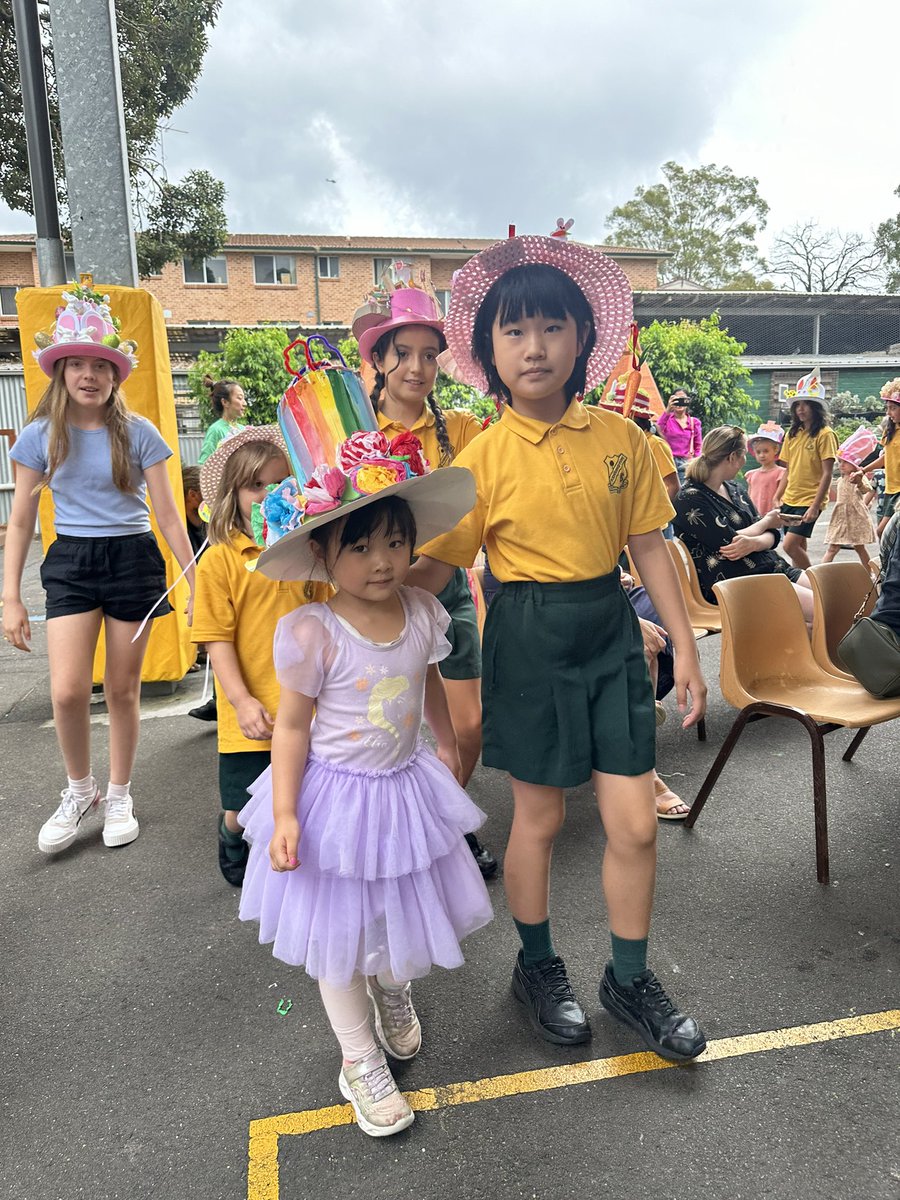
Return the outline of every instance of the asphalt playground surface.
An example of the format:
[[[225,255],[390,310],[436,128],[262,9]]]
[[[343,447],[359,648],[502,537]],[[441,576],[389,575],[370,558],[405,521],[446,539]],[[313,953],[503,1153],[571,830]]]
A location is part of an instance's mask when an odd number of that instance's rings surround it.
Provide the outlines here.
[[[413,989],[425,1036],[421,1054],[397,1073],[403,1090],[416,1091],[417,1120],[406,1133],[375,1141],[350,1124],[336,1082],[340,1059],[311,980],[276,960],[237,917],[238,896],[217,871],[216,729],[185,716],[202,689],[202,675],[189,675],[174,695],[147,697],[133,786],[142,834],[130,847],[105,849],[98,823],[54,860],[39,854],[36,834],[63,785],[51,719],[43,622],[36,621],[31,656],[0,647],[0,852],[3,861],[0,1196],[7,1200],[141,1200],[145,1197],[203,1200],[525,1198],[533,1200],[632,1195],[670,1200],[896,1200],[900,1195],[900,792],[897,723],[874,728],[850,765],[839,760],[852,734],[837,731],[826,738],[832,884],[816,883],[809,745],[793,722],[764,721],[747,728],[694,830],[661,821],[651,964],[681,1005],[700,1019],[712,1046],[696,1065],[666,1069],[598,1006],[596,987],[609,948],[598,871],[604,835],[588,788],[572,792],[552,874],[554,939],[593,1023],[593,1041],[568,1051],[536,1040],[508,992],[516,943],[500,880],[490,885],[496,920],[469,940],[464,969],[434,974]],[[673,714],[659,732],[659,769],[677,793],[692,799],[734,718],[718,692],[718,637],[700,643],[710,691],[707,743],[679,730]],[[490,816],[482,839],[501,854],[512,813],[505,777],[479,768],[470,792]],[[42,612],[36,545],[24,581],[32,613]],[[102,774],[107,731],[97,704],[94,763]]]

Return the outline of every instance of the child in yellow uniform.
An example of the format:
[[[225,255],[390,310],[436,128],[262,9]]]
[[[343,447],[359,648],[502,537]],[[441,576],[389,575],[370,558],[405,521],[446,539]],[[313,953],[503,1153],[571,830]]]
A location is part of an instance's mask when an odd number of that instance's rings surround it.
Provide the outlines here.
[[[881,389],[881,397],[886,403],[888,421],[883,438],[883,452],[876,460],[866,466],[864,473],[870,475],[880,468],[885,468],[885,490],[879,505],[879,521],[876,534],[880,538],[895,509],[896,502],[900,497],[900,440],[897,436],[897,430],[900,423],[900,377],[887,382]]]
[[[457,275],[444,332],[461,380],[506,401],[502,416],[455,460],[476,476],[476,507],[450,532],[427,544],[410,577],[438,592],[455,566],[470,566],[483,542],[502,587],[488,612],[484,638],[484,763],[510,772],[516,810],[503,868],[509,904],[522,942],[511,985],[539,1036],[566,1046],[589,1039],[591,1027],[551,941],[549,918],[549,869],[553,842],[564,821],[564,790],[592,780],[607,836],[603,875],[614,952],[600,986],[601,1003],[666,1058],[689,1061],[703,1051],[705,1039],[695,1020],[678,1011],[645,961],[655,876],[656,809],[654,797],[655,707],[637,620],[619,583],[617,561],[625,542],[676,649],[676,692],[688,726],[704,715],[706,689],[675,572],[661,535],[673,512],[642,431],[618,415],[583,406],[580,394],[601,382],[622,353],[631,317],[631,290],[621,269],[599,252],[553,238],[519,237],[493,246],[470,261]]]
[[[191,640],[206,644],[217,683],[218,713],[219,784],[222,813],[219,822],[219,861],[222,874],[233,886],[241,886],[249,850],[235,815],[248,801],[247,788],[271,762],[271,735],[279,699],[272,649],[275,627],[279,619],[310,599],[325,600],[331,594],[328,586],[273,581],[252,569],[262,550],[251,535],[252,505],[262,503],[269,485],[280,482],[289,472],[286,449],[277,426],[248,427],[222,441],[203,466],[200,476],[202,495],[211,508],[209,547],[197,564],[197,590]]]
[[[774,502],[786,516],[801,517],[800,523],[787,523],[783,549],[796,567],[805,571],[811,564],[807,551],[807,540],[812,534],[815,523],[824,508],[832,479],[834,463],[838,448],[837,438],[828,424],[829,416],[825,403],[825,389],[816,372],[812,371],[800,379],[791,401],[792,425],[783,441],[780,456],[788,469],[775,492]]]

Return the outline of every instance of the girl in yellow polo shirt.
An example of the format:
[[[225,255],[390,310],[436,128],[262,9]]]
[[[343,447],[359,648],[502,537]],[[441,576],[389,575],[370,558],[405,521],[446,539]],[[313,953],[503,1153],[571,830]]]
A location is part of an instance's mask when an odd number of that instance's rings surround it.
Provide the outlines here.
[[[481,431],[481,424],[470,411],[442,409],[433,392],[438,370],[437,356],[446,348],[441,310],[432,293],[413,285],[387,288],[387,282],[396,282],[390,272],[386,281],[355,314],[352,331],[358,342],[361,357],[376,370],[371,398],[381,430],[391,439],[408,431],[420,440],[425,456],[433,468],[448,466]],[[481,648],[477,614],[465,571],[458,568],[438,598],[452,619],[448,635],[452,647],[450,655],[439,664],[460,753],[462,768],[461,785],[466,787],[481,754]],[[499,864],[472,832],[465,837],[485,879],[495,876]]]
[[[877,535],[881,537],[895,509],[895,505],[900,498],[900,439],[896,436],[900,424],[900,376],[884,384],[881,390],[881,397],[886,403],[887,424],[882,438],[883,452],[877,459],[866,466],[863,473],[870,475],[881,467],[885,469],[885,492],[881,499]]]
[[[788,468],[775,493],[774,504],[793,521],[785,522],[784,550],[795,567],[805,571],[811,564],[807,551],[808,539],[812,534],[814,526],[826,503],[838,447],[836,436],[828,424],[829,416],[825,403],[825,388],[814,369],[799,380],[791,400],[792,425],[782,443],[779,456]]]
[[[495,574],[503,586],[488,612],[484,641],[484,763],[509,771],[516,808],[503,868],[509,904],[522,943],[511,986],[540,1037],[567,1046],[590,1038],[590,1025],[550,939],[549,871],[553,842],[564,821],[564,790],[592,781],[606,832],[603,881],[612,937],[612,957],[600,985],[600,1002],[665,1058],[692,1060],[706,1045],[696,1021],[679,1012],[645,962],[655,875],[656,809],[654,795],[655,707],[637,619],[619,584],[618,558],[626,542],[653,602],[674,643],[677,698],[687,727],[704,714],[706,689],[674,568],[660,532],[674,513],[643,434],[632,421],[581,404],[583,391],[603,381],[623,351],[631,318],[631,289],[618,266],[597,251],[559,239],[525,236],[498,243],[471,260],[456,276],[445,331],[458,378],[506,402],[501,418],[456,457],[476,477],[477,505],[452,531],[428,543],[410,578],[437,592],[456,566],[468,566],[484,542]]]
[[[275,627],[279,619],[310,599],[325,600],[332,594],[328,586],[273,581],[252,569],[262,550],[251,534],[252,505],[262,503],[269,485],[282,481],[290,472],[285,445],[277,426],[247,427],[222,441],[200,470],[202,498],[210,505],[209,547],[198,563],[192,641],[206,644],[217,683],[218,713],[219,786],[222,811],[219,821],[219,863],[223,876],[234,886],[242,885],[249,849],[235,815],[248,801],[247,788],[271,763],[271,735],[279,697],[272,650]]]

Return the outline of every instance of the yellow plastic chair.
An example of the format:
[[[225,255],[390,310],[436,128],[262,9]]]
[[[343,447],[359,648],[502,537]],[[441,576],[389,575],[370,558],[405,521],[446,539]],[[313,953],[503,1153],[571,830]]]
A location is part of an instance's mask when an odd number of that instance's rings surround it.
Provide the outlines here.
[[[855,681],[855,677],[844,669],[837,651],[838,644],[851,627],[855,615],[865,600],[864,615],[870,615],[877,599],[872,578],[860,562],[847,561],[821,564],[808,568],[806,573],[810,581],[814,603],[811,643],[814,658],[820,667],[837,678]]]
[[[717,607],[709,603],[702,595],[694,564],[686,547],[680,539],[674,538],[666,542],[678,576],[690,622],[695,631],[702,630],[708,633],[719,633],[722,627],[722,618]]]
[[[878,700],[870,696],[859,683],[827,673],[814,659],[800,604],[787,577],[779,573],[731,580],[713,585],[723,619],[720,680],[722,693],[727,702],[740,711],[685,820],[685,828],[693,827],[748,721],[768,717],[782,717],[797,721],[807,730],[811,741],[817,877],[822,885],[829,882],[824,734],[841,727],[858,730],[842,757],[848,763],[872,726],[900,717],[900,699]]]

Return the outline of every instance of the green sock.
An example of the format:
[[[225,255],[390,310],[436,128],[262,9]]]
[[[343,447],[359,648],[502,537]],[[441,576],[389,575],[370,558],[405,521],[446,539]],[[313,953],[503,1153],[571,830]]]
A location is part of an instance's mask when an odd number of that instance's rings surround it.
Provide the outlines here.
[[[516,928],[522,942],[523,952],[523,962],[525,966],[532,966],[544,959],[554,956],[555,952],[551,940],[549,918],[537,924],[527,924],[520,922],[514,918]]]
[[[646,969],[648,939],[623,939],[611,932],[613,972],[616,980],[620,985],[631,987],[633,978]]]

